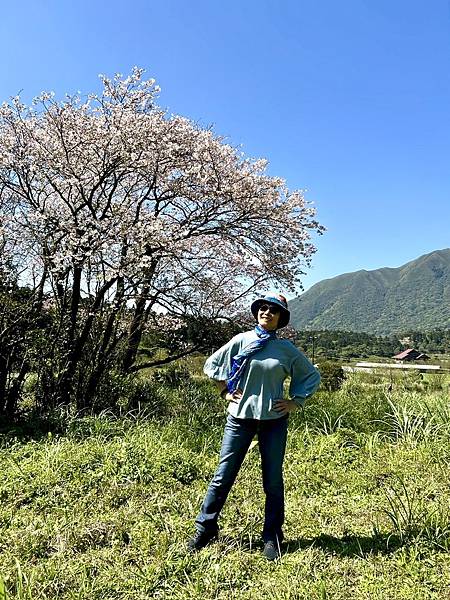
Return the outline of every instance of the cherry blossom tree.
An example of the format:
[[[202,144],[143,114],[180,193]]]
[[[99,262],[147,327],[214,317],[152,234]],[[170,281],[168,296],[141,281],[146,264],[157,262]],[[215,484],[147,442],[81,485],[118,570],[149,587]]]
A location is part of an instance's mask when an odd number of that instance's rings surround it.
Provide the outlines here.
[[[153,80],[143,80],[143,70],[135,68],[129,76],[101,77],[103,92],[85,97],[75,95],[58,102],[51,93],[43,93],[28,107],[17,96],[0,108],[0,243],[3,249],[0,270],[4,278],[12,262],[24,281],[51,307],[52,325],[47,331],[52,360],[47,360],[46,391],[57,403],[76,398],[79,407],[90,404],[100,380],[113,364],[124,372],[139,370],[138,347],[154,312],[160,310],[185,320],[212,319],[231,315],[245,297],[271,287],[293,291],[301,285],[301,277],[315,250],[310,233],[323,231],[301,191],[290,192],[282,178],[266,175],[266,161],[249,159],[210,129],[204,129],[184,117],[166,114],[157,104],[159,90]]]

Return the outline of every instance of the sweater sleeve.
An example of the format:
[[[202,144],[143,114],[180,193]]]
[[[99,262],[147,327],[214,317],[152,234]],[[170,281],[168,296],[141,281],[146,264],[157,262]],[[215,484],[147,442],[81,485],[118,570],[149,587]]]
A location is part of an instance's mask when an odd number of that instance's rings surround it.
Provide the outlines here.
[[[233,357],[240,351],[240,335],[234,337],[226,344],[213,353],[206,361],[203,369],[205,374],[210,378],[221,381],[226,380],[230,375]]]
[[[307,397],[311,396],[317,389],[320,383],[320,373],[308,359],[304,354],[299,351],[291,366],[291,379],[289,391],[290,398],[296,402],[295,403],[302,407]]]

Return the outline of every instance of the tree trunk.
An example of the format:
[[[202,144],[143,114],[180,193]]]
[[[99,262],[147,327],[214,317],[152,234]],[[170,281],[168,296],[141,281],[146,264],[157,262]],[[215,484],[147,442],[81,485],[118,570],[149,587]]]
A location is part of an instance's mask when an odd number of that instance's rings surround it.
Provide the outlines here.
[[[17,410],[17,407],[21,392],[24,382],[26,376],[29,371],[30,366],[28,361],[24,360],[22,364],[19,372],[17,376],[14,380],[7,393],[4,411],[7,416],[12,417],[14,416]]]
[[[67,357],[65,366],[58,383],[58,391],[59,401],[63,404],[69,404],[73,394],[74,381],[73,381],[77,366],[82,353],[77,351],[76,334],[77,322],[80,300],[81,280],[82,270],[78,267],[74,268],[72,291],[69,318],[69,325],[66,339],[64,345]]]
[[[123,306],[124,292],[123,278],[120,278],[117,283],[117,292],[113,308],[109,316],[101,342],[96,354],[96,359],[94,367],[90,374],[84,393],[83,402],[83,407],[92,406],[95,395],[100,381],[108,365],[108,361],[118,342],[118,338],[114,335],[115,325],[117,325],[118,314]],[[112,342],[110,338],[114,338]]]
[[[8,366],[8,362],[5,357],[0,355],[0,415],[4,414],[7,401],[6,397],[7,393],[7,388]]]
[[[146,309],[146,304],[148,300],[148,295],[150,290],[150,286],[145,286],[141,291],[141,293],[137,301],[132,321],[129,330],[127,342],[127,346],[122,363],[122,369],[124,373],[129,373],[136,359],[137,353],[142,336],[145,323]]]

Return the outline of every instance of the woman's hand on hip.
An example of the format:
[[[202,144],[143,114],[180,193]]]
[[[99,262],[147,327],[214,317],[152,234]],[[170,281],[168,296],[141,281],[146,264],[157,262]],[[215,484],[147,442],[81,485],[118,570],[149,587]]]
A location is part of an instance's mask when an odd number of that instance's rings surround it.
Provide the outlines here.
[[[225,399],[229,401],[229,402],[233,402],[237,403],[241,400],[243,393],[242,389],[237,388],[233,393],[229,393],[229,392],[225,395]]]
[[[273,410],[279,414],[283,416],[290,413],[297,409],[297,404],[292,400],[279,399],[274,402],[273,406]]]

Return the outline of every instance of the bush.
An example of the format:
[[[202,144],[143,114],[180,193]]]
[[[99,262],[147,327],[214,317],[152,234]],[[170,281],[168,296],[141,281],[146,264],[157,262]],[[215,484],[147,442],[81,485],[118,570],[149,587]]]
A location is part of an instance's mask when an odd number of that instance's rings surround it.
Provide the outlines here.
[[[328,391],[336,391],[340,389],[345,378],[345,374],[340,364],[330,361],[326,361],[321,363],[320,363],[318,367],[321,375],[321,384],[322,388]]]
[[[136,374],[126,375],[117,371],[111,370],[103,376],[92,405],[87,412],[98,414],[103,411],[108,410],[116,414],[122,414],[131,410],[143,410],[150,416],[159,416],[165,413],[166,409],[165,403],[161,395],[159,386],[149,379],[145,379]]]
[[[178,366],[173,364],[166,368],[155,370],[152,376],[153,381],[163,386],[166,386],[172,388],[177,388],[184,384],[189,380],[191,376],[189,370],[183,366]]]

